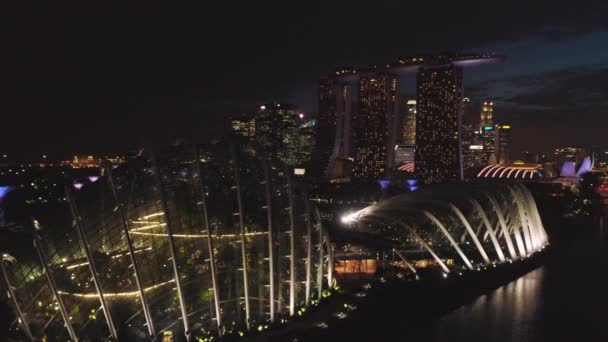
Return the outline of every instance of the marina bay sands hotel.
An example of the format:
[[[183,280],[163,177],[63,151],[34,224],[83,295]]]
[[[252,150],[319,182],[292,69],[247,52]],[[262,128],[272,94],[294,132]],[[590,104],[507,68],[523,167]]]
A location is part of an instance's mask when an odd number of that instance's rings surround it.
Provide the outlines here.
[[[398,63],[360,68],[340,68],[332,75],[322,78],[319,85],[319,106],[317,142],[319,154],[318,158],[323,162],[325,177],[337,179],[346,177],[362,181],[372,181],[390,178],[396,167],[396,151],[400,145],[411,148],[407,152],[414,155],[415,177],[426,184],[458,182],[463,176],[461,141],[461,126],[463,107],[463,68],[501,61],[503,56],[483,54],[478,55],[444,54],[440,55],[399,58]],[[416,100],[401,104],[407,105],[411,115],[400,115],[399,74],[416,72],[417,77]]]

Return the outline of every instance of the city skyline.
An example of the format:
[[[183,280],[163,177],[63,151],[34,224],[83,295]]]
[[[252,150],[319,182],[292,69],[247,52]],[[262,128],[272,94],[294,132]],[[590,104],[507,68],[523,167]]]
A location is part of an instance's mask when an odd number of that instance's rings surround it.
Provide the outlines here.
[[[218,6],[209,8],[151,8],[132,17],[105,8],[94,14],[91,8],[15,8],[15,14],[28,14],[27,20],[8,21],[13,33],[7,44],[9,59],[6,81],[8,129],[0,138],[8,153],[28,156],[59,153],[74,147],[70,140],[79,140],[79,148],[95,152],[122,151],[141,146],[150,141],[166,143],[179,138],[201,137],[218,127],[224,114],[242,112],[274,99],[298,105],[308,112],[317,112],[316,104],[318,77],[343,65],[361,66],[376,62],[394,63],[398,56],[433,53],[444,50],[496,52],[508,56],[505,62],[466,72],[464,95],[476,103],[487,96],[496,100],[496,117],[506,116],[517,129],[513,133],[514,151],[525,149],[538,152],[562,145],[589,145],[600,142],[607,106],[604,100],[608,50],[602,42],[608,35],[602,14],[605,5],[598,1],[579,8],[579,16],[564,16],[568,10],[555,2],[549,7],[538,4],[527,5],[524,13],[516,2],[508,4],[469,4],[447,5],[437,18],[438,29],[418,31],[416,27],[424,27],[425,15],[409,16],[407,22],[398,18],[409,12],[430,13],[426,5],[418,4],[406,10],[405,5],[368,4],[369,8],[384,13],[378,18],[368,18],[371,23],[388,22],[388,27],[368,26],[369,33],[356,25],[366,11],[354,12],[349,6],[329,5],[320,12],[297,8],[291,11],[289,21],[279,15],[288,9],[280,6],[242,5],[239,12]],[[324,29],[337,18],[343,18],[350,31],[338,40]],[[401,93],[414,94],[413,78],[401,77]],[[514,15],[521,19],[516,28],[507,24]],[[275,16],[284,29],[277,29],[269,19]],[[598,121],[590,128],[586,120]],[[126,12],[139,10],[127,5]],[[532,138],[541,133],[545,139]],[[401,43],[391,44],[398,36]],[[321,46],[324,54],[315,53]]]
[[[537,2],[513,1],[408,2],[351,0],[323,2],[177,2],[159,6],[149,3],[11,3],[6,12],[0,129],[0,315],[7,341],[227,342],[234,341],[503,341],[608,340],[605,324],[608,248],[608,141],[605,133],[608,122],[608,2],[598,0]]]

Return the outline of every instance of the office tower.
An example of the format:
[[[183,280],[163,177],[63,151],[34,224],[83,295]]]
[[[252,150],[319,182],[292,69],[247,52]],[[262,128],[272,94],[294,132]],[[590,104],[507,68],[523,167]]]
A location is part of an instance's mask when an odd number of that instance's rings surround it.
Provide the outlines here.
[[[494,102],[491,100],[484,100],[484,101],[481,108],[480,121],[480,125],[481,127],[488,126],[492,126],[493,124],[493,110]]]
[[[608,147],[606,146],[594,145],[589,149],[589,155],[592,159],[596,168],[604,168],[608,166]]]
[[[500,125],[496,125],[497,131],[497,148],[496,146],[497,154],[497,159],[499,164],[507,164],[511,162],[510,156],[511,136],[511,126],[506,124],[502,124]]]
[[[463,90],[463,77],[462,68],[451,65],[424,68],[420,68],[417,75],[417,105],[415,169],[417,177],[426,184],[441,183],[451,183],[460,181],[463,175],[462,168],[460,136],[460,129],[462,112]]]
[[[359,84],[359,110],[356,122],[356,152],[354,164],[353,177],[362,180],[377,180],[387,176],[389,171],[393,167],[396,136],[396,122],[398,110],[398,75],[389,73],[384,73],[361,77]]]
[[[470,99],[465,97],[463,100],[463,122],[461,128],[461,139],[463,167],[465,177],[473,176],[477,174],[476,170],[483,165],[482,161],[483,157],[483,142],[481,130],[479,128],[478,121],[479,117],[476,111],[474,114]]]
[[[231,117],[230,121],[232,130],[238,135],[246,138],[250,138],[250,139],[255,137],[255,117],[252,115],[243,115],[239,116]]]
[[[293,165],[301,165],[311,160],[316,144],[316,136],[315,132],[317,120],[306,116],[307,115],[301,112],[298,116],[300,120],[298,132],[296,136],[295,147],[295,158],[298,162]]]
[[[314,139],[312,126],[316,125],[316,121],[309,119],[307,121],[305,114],[298,111],[295,106],[287,104],[282,104],[274,102],[260,106],[255,118],[255,140],[259,147],[271,158],[278,159],[291,166],[297,166],[301,165],[309,160],[312,151]]]
[[[462,149],[463,167],[466,175],[469,170],[475,171],[475,169],[483,165],[482,161],[483,155],[483,149],[482,138],[480,132],[477,128],[477,125],[469,124],[463,124],[461,128],[461,139]]]
[[[463,166],[465,170],[468,168],[472,167],[470,157],[469,146],[473,144],[474,134],[474,126],[470,124],[462,123],[461,128],[461,139]]]
[[[484,165],[495,164],[497,163],[496,147],[497,143],[498,126],[492,125],[481,126],[481,132],[483,144],[483,154],[482,161]]]

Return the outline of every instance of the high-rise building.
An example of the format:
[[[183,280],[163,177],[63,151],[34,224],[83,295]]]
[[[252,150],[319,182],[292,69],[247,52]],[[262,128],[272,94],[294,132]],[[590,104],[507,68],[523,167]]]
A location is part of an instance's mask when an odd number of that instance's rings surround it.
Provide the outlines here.
[[[487,125],[480,127],[483,144],[483,153],[482,162],[484,165],[495,164],[497,163],[496,144],[497,146],[497,135],[498,131],[497,126],[493,125]]]
[[[479,117],[478,114],[473,112],[472,103],[468,97],[463,97],[463,112],[461,130],[461,149],[463,165],[464,177],[468,177],[476,174],[476,169],[482,165],[483,151],[483,144],[481,132],[478,122]]]
[[[298,111],[295,106],[287,104],[282,104],[274,102],[260,106],[255,118],[255,140],[257,144],[269,157],[279,159],[288,165],[295,166],[301,165],[310,159],[314,142],[313,126],[316,126],[316,121],[306,117],[304,113]]]
[[[400,115],[397,121],[397,136],[394,155],[394,161],[393,165],[398,168],[405,164],[413,163],[414,161],[415,150],[416,122],[416,100],[412,99],[404,100],[400,109]]]
[[[481,108],[480,123],[481,128],[482,127],[487,126],[491,126],[494,124],[493,119],[494,116],[493,113],[494,102],[491,100],[484,100],[484,101]]]
[[[401,139],[400,144],[407,145],[415,146],[416,136],[416,116],[417,112],[416,105],[416,100],[410,99],[405,101],[405,108],[403,118]]]
[[[594,162],[594,166],[598,168],[604,168],[608,167],[608,147],[606,146],[595,145],[590,148],[589,154]]]
[[[496,149],[497,153],[497,159],[498,163],[503,164],[509,164],[511,161],[510,155],[511,137],[511,125],[505,124],[496,125],[497,133],[497,145]]]
[[[556,148],[553,152],[553,161],[557,163],[560,167],[565,161],[574,161],[578,166],[586,156],[586,152],[583,148],[577,147],[562,147],[560,148]]]
[[[483,142],[482,163],[485,165],[498,163],[497,149],[498,141],[498,127],[494,125],[494,101],[487,99],[482,102],[480,117],[480,130]]]
[[[239,116],[235,116],[230,119],[231,123],[231,128],[236,134],[250,139],[255,137],[255,117],[251,115],[243,115]]]
[[[315,174],[331,178],[341,178],[349,176],[352,163],[355,145],[357,116],[353,99],[353,84],[358,78],[356,68],[347,67],[337,69],[335,75],[321,78],[319,86],[319,112],[317,128],[317,145],[314,160],[320,172]]]
[[[463,97],[463,73],[461,68],[451,65],[423,68],[419,70],[417,76],[417,105],[415,168],[417,177],[426,184],[459,182],[463,177],[462,167],[460,133]]]
[[[466,171],[473,171],[477,168],[483,165],[482,158],[483,160],[483,146],[481,132],[477,129],[477,125],[469,124],[462,124],[461,131],[461,141],[462,149],[463,167],[466,174],[472,174]]]
[[[398,75],[390,73],[382,73],[373,75],[361,77],[359,84],[359,109],[356,121],[356,151],[353,173],[354,177],[361,180],[377,180],[387,176],[389,171],[393,166],[396,141],[398,105]]]
[[[311,160],[316,144],[316,136],[315,132],[317,121],[318,120],[307,117],[304,113],[300,113],[299,116],[300,120],[298,132],[296,136],[294,152],[294,163],[291,165],[298,166],[303,166],[304,163]]]

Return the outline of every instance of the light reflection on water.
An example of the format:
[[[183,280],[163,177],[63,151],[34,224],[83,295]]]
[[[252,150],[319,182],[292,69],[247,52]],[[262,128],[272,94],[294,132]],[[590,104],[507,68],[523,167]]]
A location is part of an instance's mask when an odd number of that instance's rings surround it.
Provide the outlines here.
[[[560,246],[557,252],[551,255],[543,266],[453,311],[430,324],[429,329],[422,333],[424,341],[557,341],[608,341],[608,252],[606,231],[598,230],[587,235],[574,235],[566,245]]]
[[[541,308],[540,302],[542,289],[544,268],[539,268],[514,281],[507,284],[486,295],[480,297],[470,304],[463,306],[448,314],[435,323],[432,329],[435,333],[432,339],[439,341],[474,339],[483,339],[489,341],[517,341],[534,340],[536,334],[534,328],[537,324],[538,315]]]

